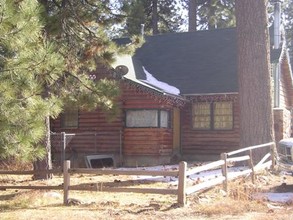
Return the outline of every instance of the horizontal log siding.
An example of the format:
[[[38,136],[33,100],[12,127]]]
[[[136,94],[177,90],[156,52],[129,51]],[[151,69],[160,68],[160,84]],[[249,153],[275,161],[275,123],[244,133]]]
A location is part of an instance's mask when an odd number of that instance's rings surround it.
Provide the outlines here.
[[[118,153],[120,148],[120,131],[114,132],[107,132],[85,133],[79,133],[74,136],[66,136],[66,152],[73,153],[99,153]],[[53,134],[51,138],[52,142],[53,152],[61,152],[63,147],[62,137],[60,133],[56,134]]]
[[[170,155],[172,152],[172,137],[173,137],[171,129],[153,128],[125,128],[124,133],[124,147],[123,154],[126,155]]]
[[[292,79],[290,71],[290,68],[286,59],[283,59],[281,65],[281,70],[280,89],[280,107],[283,108],[290,109],[293,103],[292,103],[293,98],[292,93],[293,95]]]
[[[281,67],[280,92],[280,107],[283,111],[282,121],[281,119],[280,121],[280,115],[278,115],[278,113],[279,109],[275,109],[274,114],[275,112],[275,130],[276,142],[277,142],[282,139],[288,137],[288,134],[288,133],[292,133],[289,136],[291,136],[292,138],[293,132],[293,128],[292,124],[293,120],[293,116],[290,112],[292,108],[293,102],[293,89],[292,78],[289,65],[288,63],[287,56],[284,56],[286,57],[282,60]]]
[[[61,119],[59,118],[51,121],[51,129],[55,134],[52,135],[52,146],[53,152],[60,152],[63,146],[61,139],[60,132],[65,132],[71,134],[77,134],[74,136],[66,136],[67,140],[66,151],[69,153],[75,152],[76,153],[99,154],[109,153],[114,154],[119,154],[121,145],[120,136],[122,131],[123,123],[122,113],[110,122],[109,118],[101,109],[97,109],[91,112],[85,111],[79,111],[78,118],[78,128],[61,128]]]
[[[172,129],[173,125],[171,123],[171,128],[124,128],[123,137],[123,155],[152,155],[156,156],[165,155],[169,155],[172,153],[173,145],[173,133]],[[124,110],[131,109],[162,109],[170,111],[170,115],[172,118],[172,105],[170,104],[162,98],[159,98],[155,95],[147,94],[143,91],[141,91],[137,88],[133,86],[124,86],[122,98]],[[172,123],[172,120],[169,121]]]
[[[182,110],[181,117],[181,124],[182,140],[181,142],[183,155],[202,155],[200,154],[209,155],[213,155],[217,154],[218,155],[223,152],[226,152],[237,149],[239,146],[239,106],[238,101],[235,101],[233,105],[234,119],[234,125],[233,130],[223,131],[218,131],[212,130],[206,131],[200,130],[196,130],[192,128],[192,104],[190,103]]]
[[[97,110],[89,112],[85,111],[80,111],[78,115],[78,127],[76,128],[62,128],[61,125],[61,119],[59,118],[56,119],[51,121],[51,129],[53,132],[57,132],[76,133],[81,132],[112,131],[117,130],[119,131],[122,127],[123,123],[122,120],[122,114],[118,115],[115,119],[111,120],[108,119],[109,117],[99,109],[95,109]]]
[[[56,133],[52,138],[53,151],[61,151],[63,144],[61,141],[60,132],[72,133],[76,133],[77,135],[73,137],[68,137],[67,150],[69,153],[75,151],[85,153],[110,153],[119,154],[121,145],[125,155],[168,155],[172,154],[173,144],[172,136],[173,138],[172,128],[124,128],[125,109],[159,109],[170,110],[170,115],[172,115],[172,104],[165,100],[169,100],[155,94],[147,93],[134,86],[129,86],[128,84],[122,83],[122,91],[120,99],[121,113],[115,120],[109,122],[106,115],[98,109],[90,112],[80,111],[79,114],[79,127],[70,129],[61,128],[61,122],[60,118],[51,121],[51,125],[52,131]],[[121,137],[122,143],[119,142]]]
[[[123,108],[126,109],[172,109],[173,105],[166,100],[164,100],[164,96],[160,96],[153,94],[148,94],[145,92],[138,89],[133,86],[129,86],[125,85],[122,87],[123,95],[122,93]]]

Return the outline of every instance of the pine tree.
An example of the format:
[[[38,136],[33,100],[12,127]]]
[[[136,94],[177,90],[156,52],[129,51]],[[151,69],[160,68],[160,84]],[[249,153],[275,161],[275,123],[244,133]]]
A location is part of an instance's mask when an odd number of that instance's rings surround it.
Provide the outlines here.
[[[235,0],[182,0],[181,2],[184,8],[188,9],[189,15],[194,15],[191,17],[189,17],[189,24],[197,27],[189,27],[189,30],[194,30],[198,29],[199,30],[221,28],[234,27],[236,22],[235,15]]]
[[[1,68],[0,81],[0,147],[1,156],[6,158],[13,157],[20,160],[29,161],[40,158],[44,155],[44,148],[38,144],[43,137],[45,131],[44,118],[48,115],[55,117],[61,110],[57,97],[53,95],[44,100],[41,96],[45,89],[40,85],[46,81],[48,85],[52,84],[55,78],[59,78],[64,69],[64,60],[60,54],[54,52],[56,46],[42,39],[42,26],[39,17],[39,8],[37,2],[33,0],[18,1],[1,0],[0,6],[1,10],[1,16],[0,31],[1,35],[0,42],[0,64]]]
[[[108,0],[98,1],[89,0],[85,1],[65,0],[56,1],[46,0],[38,0],[44,8],[42,15],[44,22],[45,35],[48,40],[56,43],[59,47],[58,52],[65,61],[65,67],[62,78],[56,78],[52,85],[45,84],[41,85],[46,89],[43,95],[44,100],[53,95],[57,97],[65,107],[69,105],[75,105],[83,109],[91,110],[98,106],[113,115],[118,111],[115,104],[115,99],[119,93],[119,88],[116,81],[104,77],[104,73],[96,70],[101,68],[109,70],[109,65],[114,59],[114,55],[120,50],[116,46],[110,39],[108,35],[107,28],[119,22],[123,18],[113,12],[117,10],[111,6]],[[37,161],[34,165],[35,169],[51,168],[50,157],[50,139],[49,120],[47,116],[46,121],[47,127],[46,138],[42,141],[47,150],[46,159]],[[48,178],[48,176],[35,176],[35,178]]]
[[[49,117],[56,117],[68,103],[87,109],[93,109],[99,106],[112,114],[116,114],[115,99],[119,93],[117,82],[102,76],[105,74],[97,71],[101,66],[111,72],[109,65],[113,60],[115,53],[122,52],[108,37],[107,27],[121,21],[122,17],[115,14],[116,11],[108,1],[43,0],[28,0],[18,1],[0,0],[1,13],[0,34],[1,32],[0,47],[1,56],[0,61],[1,72],[0,85],[0,109],[1,128],[0,132],[1,156],[6,157],[12,157],[36,161],[34,165],[36,169],[51,169]],[[38,178],[49,178],[46,176],[34,176]]]
[[[183,23],[184,19],[181,14],[176,1],[170,0],[131,0],[127,1],[122,1],[124,5],[123,6],[124,11],[127,17],[126,25],[127,33],[125,34],[132,35],[139,35],[141,32],[141,24],[144,24],[145,32],[148,34],[154,34],[170,32],[176,32],[180,30],[180,27]]]
[[[200,18],[198,22],[198,26],[202,29],[208,29],[223,28],[235,26],[236,19],[235,18],[235,0],[206,0],[201,2],[201,3],[203,3],[198,6],[198,15]]]

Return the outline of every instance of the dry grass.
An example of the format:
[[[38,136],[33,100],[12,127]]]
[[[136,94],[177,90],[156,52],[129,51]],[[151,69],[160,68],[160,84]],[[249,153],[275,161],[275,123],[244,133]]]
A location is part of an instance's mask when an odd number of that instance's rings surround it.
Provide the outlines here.
[[[257,220],[272,219],[293,219],[292,205],[283,206],[278,209],[273,209],[269,207],[267,201],[255,201],[251,199],[251,195],[256,192],[267,190],[271,184],[279,184],[280,177],[268,173],[264,173],[257,178],[256,184],[252,184],[250,178],[243,178],[229,183],[229,196],[222,191],[222,185],[209,190],[188,196],[188,201],[186,207],[179,207],[177,204],[177,196],[168,195],[121,193],[89,192],[85,191],[70,191],[69,196],[72,200],[72,206],[64,207],[62,191],[13,190],[0,191],[0,219],[42,219],[46,220],[63,219],[79,220],[82,219],[141,219],[217,219],[253,219]],[[77,175],[71,177],[71,184],[78,185],[85,185],[103,182],[104,185],[113,186],[117,185],[135,187],[133,186],[143,187],[166,188],[171,187],[169,183],[153,183],[145,181],[134,181],[130,176]],[[14,184],[21,185],[58,185],[62,183],[62,176],[55,176],[52,180],[44,181],[32,181],[29,176],[19,178],[8,176],[0,176],[0,185]]]
[[[228,194],[222,190],[222,186],[218,186],[208,191],[197,196],[193,196],[190,198],[194,204],[195,209],[198,214],[208,216],[208,217],[215,216],[229,215],[233,216],[242,215],[248,212],[259,212],[264,213],[268,211],[266,204],[262,201],[255,201],[251,199],[251,195],[256,192],[259,192],[260,189],[255,185],[250,183],[246,183],[246,179],[243,178],[236,181],[230,182],[228,186],[229,192]]]
[[[32,170],[33,168],[32,163],[23,162],[16,160],[12,158],[8,160],[0,160],[0,170],[9,170],[13,171],[26,170]]]

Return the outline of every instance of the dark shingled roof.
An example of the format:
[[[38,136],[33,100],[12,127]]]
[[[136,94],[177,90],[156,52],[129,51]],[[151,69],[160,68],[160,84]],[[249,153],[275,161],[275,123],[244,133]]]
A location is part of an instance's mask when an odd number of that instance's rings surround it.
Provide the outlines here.
[[[142,66],[158,80],[169,84],[178,88],[181,95],[194,94],[221,93],[231,93],[238,92],[237,73],[237,55],[236,32],[236,28],[220,29],[204,31],[166,34],[153,36],[145,36],[145,42],[141,48],[137,49],[132,59],[137,79],[144,80],[146,79]],[[280,51],[272,51],[272,61],[276,61],[280,55]],[[119,44],[128,42],[127,39],[120,39],[115,41]]]
[[[136,51],[134,58],[140,61],[143,66],[156,78],[178,88],[181,94],[223,93],[238,92],[237,79],[237,71],[236,40],[235,29],[220,29],[213,31],[202,31],[161,35],[146,37],[144,45]]]

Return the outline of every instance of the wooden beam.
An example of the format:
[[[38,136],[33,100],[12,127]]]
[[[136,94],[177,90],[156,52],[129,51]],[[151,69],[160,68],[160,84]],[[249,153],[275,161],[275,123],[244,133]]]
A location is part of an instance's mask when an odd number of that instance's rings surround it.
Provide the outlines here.
[[[70,168],[70,161],[68,160],[66,161],[64,161],[63,170],[63,192],[64,190],[63,203],[64,205],[68,205],[69,185],[70,187],[70,175],[68,171]]]
[[[179,163],[179,171],[178,188],[178,204],[184,206],[185,206],[186,202],[186,175],[187,163],[183,161]]]
[[[171,176],[176,177],[180,174],[179,173],[178,171],[162,171],[152,170],[154,171],[148,170],[125,170],[105,169],[97,169],[79,168],[75,168],[73,169],[69,169],[69,173],[79,173],[88,174],[107,175],[136,175],[155,176]]]

